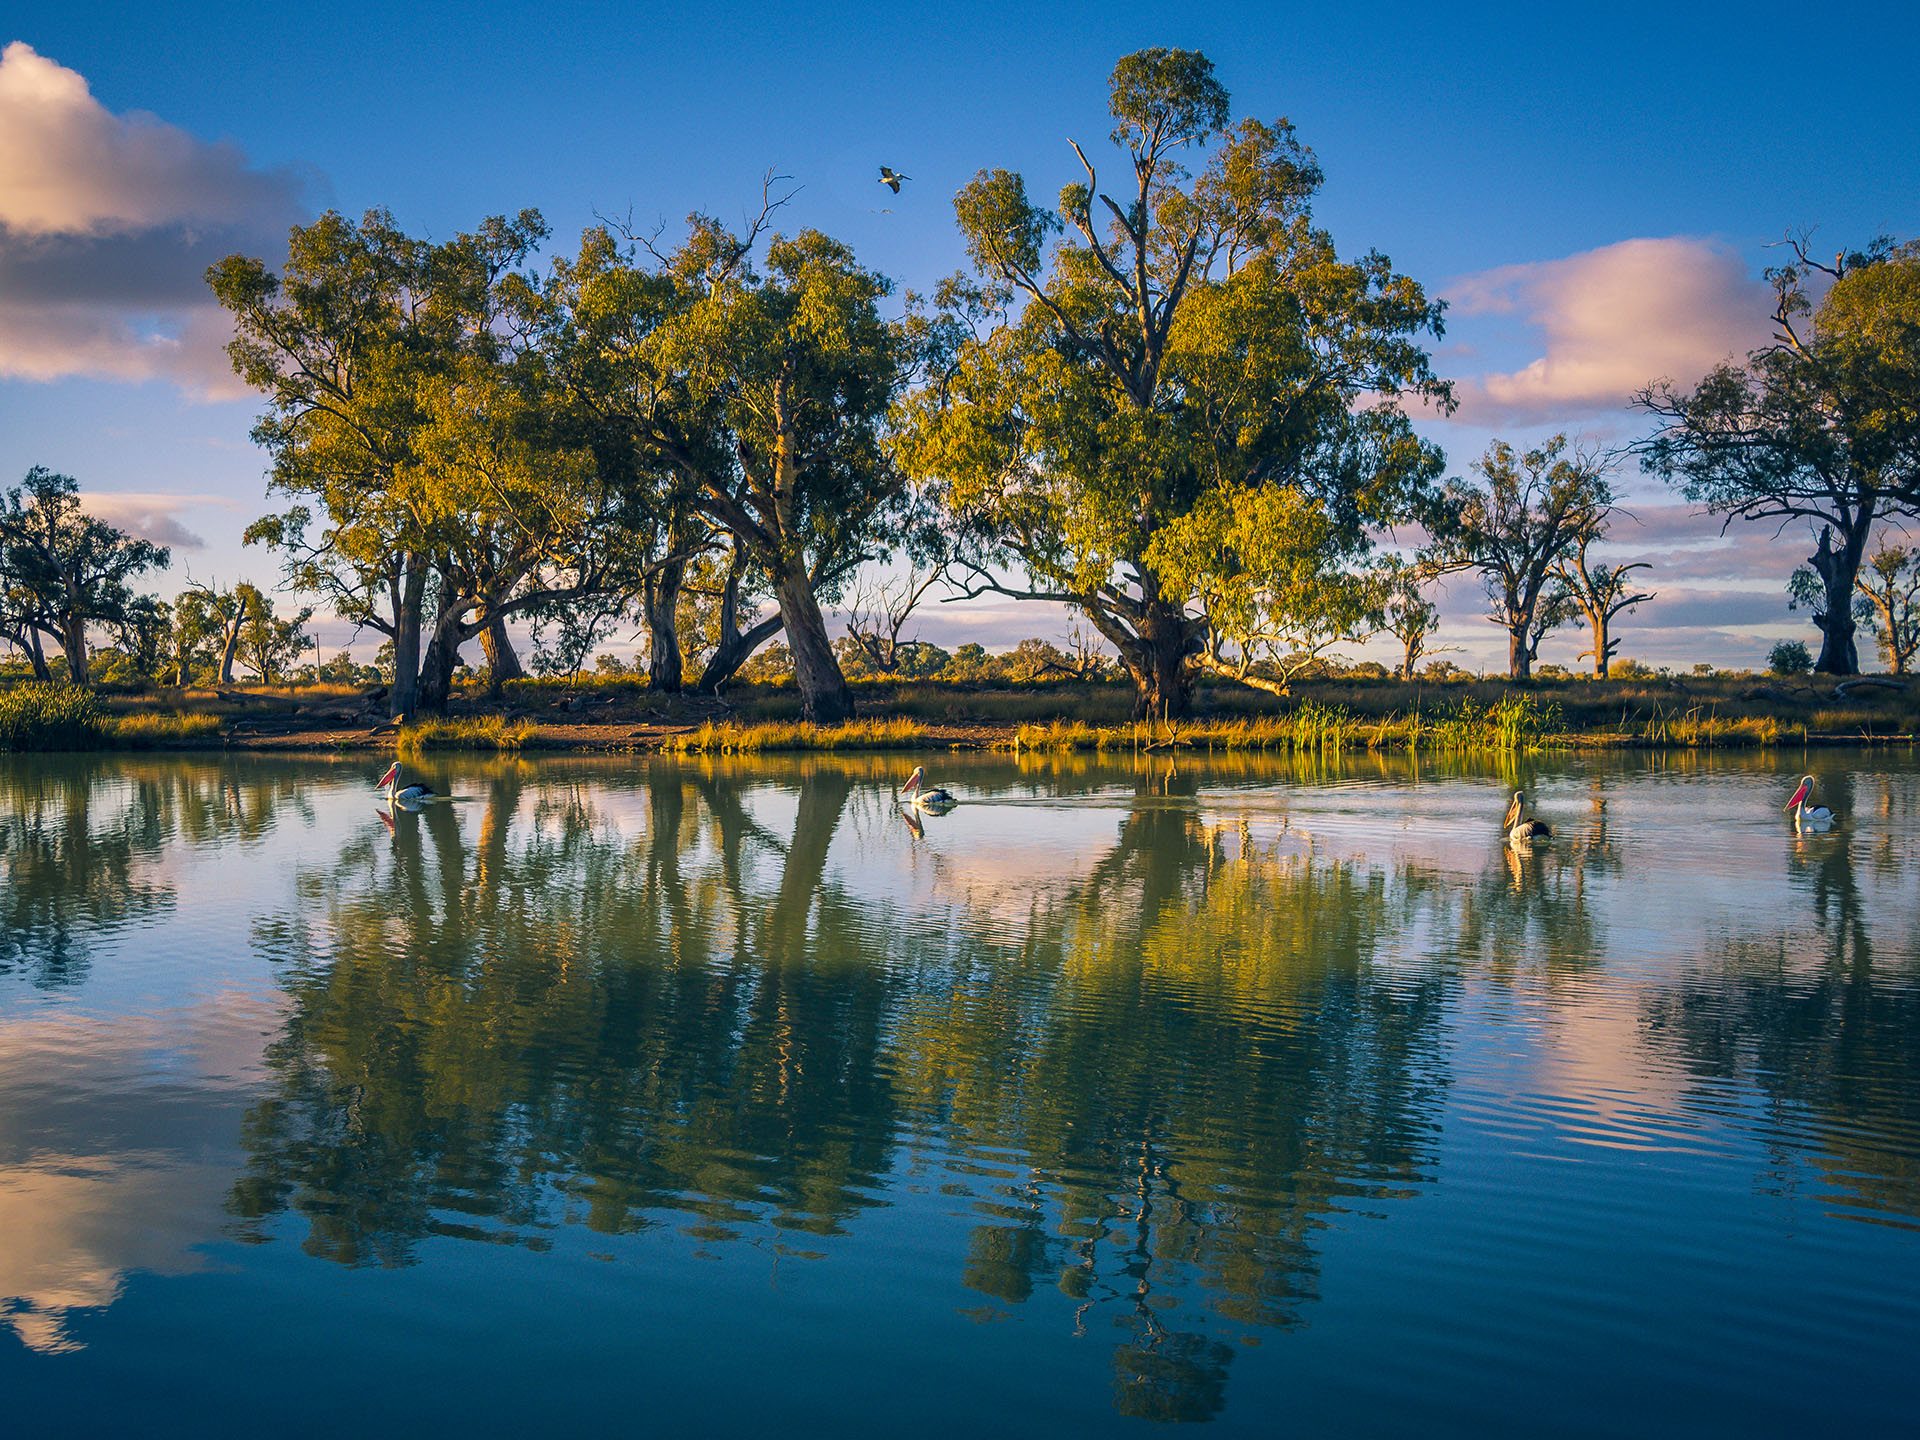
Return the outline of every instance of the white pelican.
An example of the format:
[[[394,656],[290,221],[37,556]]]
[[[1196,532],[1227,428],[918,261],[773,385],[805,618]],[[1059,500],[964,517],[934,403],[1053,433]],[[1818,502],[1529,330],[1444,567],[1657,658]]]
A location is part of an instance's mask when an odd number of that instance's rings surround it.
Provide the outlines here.
[[[1809,804],[1814,780],[1813,775],[1804,775],[1800,780],[1796,789],[1784,809],[1793,813],[1796,831],[1802,833],[1818,833],[1827,831],[1832,827],[1835,818],[1833,812],[1827,807]]]
[[[900,193],[901,187],[901,182],[909,180],[913,177],[892,170],[889,166],[881,165],[877,182],[887,187],[896,195]]]
[[[936,814],[944,813],[957,805],[957,799],[942,788],[922,788],[924,783],[924,768],[917,766],[899,791],[910,806]]]
[[[384,791],[390,805],[408,806],[423,804],[438,797],[431,788],[423,784],[402,785],[399,762],[395,760],[375,784]]]
[[[1552,834],[1551,827],[1546,823],[1528,814],[1529,807],[1524,791],[1516,789],[1502,825],[1509,844],[1514,850],[1524,850],[1548,841]]]

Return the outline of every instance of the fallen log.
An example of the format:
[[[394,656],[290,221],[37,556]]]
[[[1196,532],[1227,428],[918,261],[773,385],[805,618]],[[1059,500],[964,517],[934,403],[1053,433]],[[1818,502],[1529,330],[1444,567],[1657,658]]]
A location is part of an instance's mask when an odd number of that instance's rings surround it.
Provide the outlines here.
[[[1904,692],[1906,688],[1905,682],[1887,677],[1856,677],[1838,682],[1831,692],[1831,699],[1842,700],[1849,698],[1854,691],[1862,689],[1885,689]]]

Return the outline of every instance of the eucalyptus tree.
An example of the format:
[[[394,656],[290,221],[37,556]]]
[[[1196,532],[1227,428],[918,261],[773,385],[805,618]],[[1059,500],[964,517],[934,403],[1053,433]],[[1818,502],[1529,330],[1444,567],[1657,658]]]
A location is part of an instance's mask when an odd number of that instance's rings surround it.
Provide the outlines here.
[[[17,484],[0,493],[0,629],[0,634],[30,655],[38,675],[46,675],[44,641],[58,646],[65,658],[69,683],[84,685],[90,680],[88,626],[121,624],[140,601],[130,583],[148,569],[165,567],[170,557],[169,549],[126,533],[84,510],[74,478],[36,466]]]
[[[772,204],[740,234],[695,215],[683,244],[665,253],[649,242],[621,244],[605,228],[587,232],[578,258],[556,270],[557,311],[568,334],[593,338],[591,379],[600,412],[618,421],[641,463],[669,471],[686,508],[732,539],[742,557],[766,576],[792,651],[805,716],[818,722],[846,718],[853,700],[833,654],[821,604],[851,572],[889,543],[900,522],[906,487],[882,443],[886,417],[908,376],[913,353],[912,328],[881,313],[891,282],[860,266],[849,248],[815,230],[763,240]],[[662,596],[649,609],[663,621],[669,610]]]
[[[237,649],[240,657],[255,673],[262,684],[278,684],[314,642],[305,627],[314,614],[310,607],[302,607],[289,616],[278,614],[273,599],[251,583],[243,583],[235,588],[240,601],[240,618]]]
[[[1583,531],[1570,551],[1556,564],[1554,573],[1569,603],[1577,609],[1592,638],[1591,648],[1581,654],[1593,658],[1595,678],[1605,679],[1620,642],[1612,636],[1613,619],[1656,597],[1655,592],[1635,590],[1632,572],[1652,568],[1649,562],[1609,564],[1588,558],[1589,547],[1603,536],[1600,530]]]
[[[433,400],[445,398],[457,370],[500,363],[508,342],[499,324],[506,281],[547,233],[538,211],[488,219],[476,231],[436,245],[403,233],[387,211],[373,209],[356,225],[333,211],[292,231],[286,270],[276,275],[260,259],[233,254],[207,273],[214,295],[234,316],[236,335],[228,350],[238,376],[266,396],[267,406],[253,433],[272,458],[268,489],[295,503],[249,528],[247,539],[281,548],[292,587],[321,596],[341,618],[389,637],[396,655],[391,709],[404,716],[415,710],[427,601],[436,590],[450,604],[445,575],[436,574],[451,530],[458,533],[467,517],[432,480],[423,440],[448,438]]]
[[[1879,242],[1862,252],[1842,253],[1831,265],[1812,259],[1801,240],[1794,243],[1795,262],[1770,272],[1776,288],[1773,341],[1738,363],[1720,364],[1689,391],[1662,380],[1640,391],[1635,402],[1657,419],[1657,429],[1641,444],[1642,464],[1729,524],[1735,519],[1776,522],[1782,529],[1800,520],[1819,530],[1815,553],[1808,558],[1824,592],[1813,618],[1823,637],[1815,669],[1844,676],[1859,671],[1853,596],[1874,528],[1881,520],[1920,514],[1920,247]],[[1829,288],[1816,302],[1813,291],[1820,283]]]
[[[240,652],[249,599],[260,594],[254,586],[243,583],[227,590],[202,583],[193,583],[175,599],[173,641],[178,685],[189,684],[197,669],[207,668],[216,684],[231,684]]]
[[[1884,660],[1894,675],[1908,675],[1916,652],[1920,652],[1920,547],[1881,544],[1870,559],[1857,582],[1858,592],[1868,605],[1868,623],[1877,640]]]
[[[1489,603],[1489,619],[1508,633],[1510,679],[1527,680],[1542,637],[1573,614],[1573,600],[1558,578],[1558,566],[1587,538],[1602,534],[1612,494],[1605,461],[1592,453],[1571,451],[1563,434],[1523,453],[1496,439],[1475,466],[1484,484],[1458,483],[1452,488],[1453,512],[1448,544],[1450,562],[1481,573]]]
[[[1920,650],[1920,548],[1906,545],[1889,545],[1883,541],[1861,567],[1852,604],[1853,619],[1871,632],[1890,671],[1896,675],[1907,675],[1916,650]],[[1825,590],[1819,574],[1808,564],[1795,569],[1788,581],[1789,608],[1817,608],[1825,603]]]
[[[426,629],[420,667],[419,704],[428,711],[444,710],[462,644],[500,628],[508,617],[537,609],[594,605],[631,592],[657,558],[647,553],[647,527],[630,521],[636,497],[596,462],[594,453],[553,428],[548,400],[537,370],[514,361],[475,358],[423,385],[423,406],[427,416],[416,463],[405,468],[398,482],[410,508],[426,517],[435,536],[433,616]]]
[[[1427,560],[1405,560],[1395,557],[1379,567],[1383,594],[1379,617],[1380,630],[1398,640],[1402,651],[1399,678],[1408,681],[1414,680],[1420,660],[1431,652],[1431,641],[1440,619],[1438,606],[1425,594],[1425,587],[1436,577],[1437,567]]]
[[[1413,437],[1401,403],[1410,396],[1448,408],[1451,392],[1432,372],[1422,338],[1441,333],[1442,306],[1376,252],[1344,260],[1310,213],[1322,171],[1286,121],[1230,120],[1230,98],[1204,54],[1155,48],[1121,58],[1111,76],[1109,103],[1128,186],[1109,194],[1091,157],[1075,142],[1086,180],[1064,187],[1053,209],[1033,201],[1020,174],[983,170],[955,199],[972,269],[942,284],[929,332],[938,365],[907,411],[902,453],[911,470],[935,483],[952,514],[969,589],[1072,604],[1120,654],[1141,713],[1185,710],[1195,666],[1250,675],[1299,631],[1286,605],[1311,594],[1293,582],[1316,563],[1329,579],[1365,556],[1368,530],[1415,516],[1433,499],[1441,457]],[[1339,626],[1344,597],[1330,586],[1334,614],[1310,617],[1309,631]],[[1263,528],[1277,514],[1288,522],[1281,538]]]

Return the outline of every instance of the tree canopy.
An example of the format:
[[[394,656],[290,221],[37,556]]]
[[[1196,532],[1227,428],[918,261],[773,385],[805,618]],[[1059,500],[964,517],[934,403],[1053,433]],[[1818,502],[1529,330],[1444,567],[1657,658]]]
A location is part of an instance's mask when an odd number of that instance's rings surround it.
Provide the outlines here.
[[[1481,573],[1489,603],[1489,619],[1509,634],[1509,678],[1527,680],[1543,635],[1572,615],[1576,603],[1561,576],[1564,561],[1602,533],[1612,498],[1604,461],[1595,454],[1571,450],[1564,434],[1524,452],[1496,439],[1475,466],[1482,483],[1457,483],[1452,487],[1453,513],[1449,520],[1448,547],[1452,563]]]
[[[168,564],[169,549],[130,535],[84,511],[75,479],[37,465],[16,485],[0,493],[0,634],[28,655],[41,679],[48,674],[43,641],[51,641],[64,655],[69,683],[85,685],[89,677],[88,625],[117,626],[135,622],[141,603],[130,582],[144,571]]]
[[[1033,201],[1020,174],[983,170],[954,202],[972,269],[943,283],[929,331],[938,361],[932,381],[908,405],[903,453],[910,469],[935,481],[953,515],[969,589],[1059,600],[1077,606],[1120,654],[1143,710],[1184,710],[1194,664],[1240,674],[1299,624],[1293,610],[1308,542],[1330,577],[1365,554],[1368,530],[1417,516],[1432,499],[1442,460],[1410,432],[1404,398],[1450,405],[1449,388],[1433,374],[1422,340],[1440,334],[1442,306],[1376,252],[1344,260],[1310,213],[1322,172],[1287,121],[1230,120],[1230,99],[1204,54],[1154,48],[1122,58],[1111,76],[1109,105],[1129,187],[1107,192],[1094,161],[1074,143],[1087,179],[1064,187],[1052,209]]]
[[[559,347],[577,358],[570,373],[593,412],[631,447],[635,465],[669,473],[681,508],[731,540],[736,563],[727,575],[736,596],[746,566],[760,571],[779,608],[807,718],[831,722],[852,713],[852,697],[832,651],[820,599],[899,534],[907,486],[883,444],[887,417],[911,370],[915,346],[909,326],[882,313],[892,282],[859,264],[850,248],[814,229],[762,239],[774,202],[741,234],[696,214],[680,247],[665,252],[649,241],[621,245],[607,228],[587,232],[577,258],[556,268],[548,314]],[[663,597],[648,597],[657,642],[672,608]],[[698,550],[712,543],[682,519],[678,526]],[[734,667],[751,652],[737,643],[725,648]]]
[[[1813,619],[1823,636],[1816,670],[1845,676],[1859,672],[1852,598],[1876,523],[1891,516],[1920,514],[1920,310],[1920,248],[1880,243],[1827,264],[1810,259],[1804,241],[1795,246],[1796,262],[1775,270],[1775,339],[1739,363],[1724,362],[1688,391],[1662,380],[1638,393],[1637,403],[1660,422],[1641,449],[1643,465],[1716,515],[1788,526],[1801,521],[1819,533],[1811,563],[1825,592]],[[1818,283],[1831,286],[1816,300]]]

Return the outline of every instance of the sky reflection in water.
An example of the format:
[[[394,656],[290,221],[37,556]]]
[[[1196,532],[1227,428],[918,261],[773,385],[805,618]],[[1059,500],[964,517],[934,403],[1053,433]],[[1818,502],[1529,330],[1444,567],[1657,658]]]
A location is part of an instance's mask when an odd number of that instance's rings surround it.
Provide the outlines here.
[[[910,828],[890,798],[907,766],[885,761],[447,763],[428,777],[462,801],[385,818],[358,762],[54,759],[0,765],[0,1384],[16,1417],[90,1425],[132,1415],[181,1434],[382,1422],[486,1431],[606,1422],[729,1430],[797,1423],[949,1433],[1102,1431],[1122,1418],[1472,1433],[1493,1419],[1568,1432],[1884,1425],[1898,1415],[1920,1317],[1920,773],[1906,758],[1832,754],[1812,764],[1842,829],[1798,840],[1778,812],[1793,777],[1764,759],[1468,767],[949,760],[934,775],[968,803]],[[1512,786],[1525,783],[1562,838],[1533,859],[1503,849],[1496,821]]]

